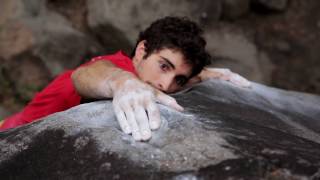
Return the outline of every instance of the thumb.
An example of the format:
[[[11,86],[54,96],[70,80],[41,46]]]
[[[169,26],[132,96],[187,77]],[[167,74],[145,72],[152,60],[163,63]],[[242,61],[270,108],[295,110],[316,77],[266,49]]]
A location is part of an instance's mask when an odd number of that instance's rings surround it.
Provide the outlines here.
[[[178,104],[174,98],[158,90],[157,89],[155,93],[156,95],[156,100],[160,103],[173,108],[179,111],[183,111],[184,109],[183,107]]]

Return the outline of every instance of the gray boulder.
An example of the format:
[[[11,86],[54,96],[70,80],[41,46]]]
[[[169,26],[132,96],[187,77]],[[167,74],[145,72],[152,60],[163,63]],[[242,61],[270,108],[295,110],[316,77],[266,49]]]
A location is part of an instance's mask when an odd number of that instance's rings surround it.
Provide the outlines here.
[[[222,3],[223,11],[222,16],[227,19],[234,20],[245,14],[249,12],[250,2],[250,0],[223,0]]]
[[[288,4],[288,0],[252,0],[252,4],[254,4],[254,6],[259,6],[259,7],[264,9],[266,10],[279,11],[283,11],[287,8]],[[262,10],[261,8],[260,11]]]
[[[6,179],[229,179],[320,179],[320,97],[313,95],[275,89],[254,83],[251,89],[238,88],[226,82],[214,81],[209,81],[184,91],[173,95],[181,105],[185,107],[185,112],[178,112],[167,107],[160,105],[162,120],[162,125],[159,130],[153,132],[152,140],[145,142],[135,142],[132,137],[121,132],[113,112],[111,101],[101,101],[83,104],[63,112],[54,114],[34,123],[0,133],[0,177]]]

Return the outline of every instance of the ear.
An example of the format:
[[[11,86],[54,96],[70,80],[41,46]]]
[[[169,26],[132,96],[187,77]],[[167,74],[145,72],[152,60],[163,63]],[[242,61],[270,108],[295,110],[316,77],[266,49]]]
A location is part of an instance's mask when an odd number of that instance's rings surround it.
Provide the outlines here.
[[[146,41],[144,40],[142,41],[140,41],[137,45],[136,49],[135,50],[135,58],[138,60],[142,60],[144,57],[146,53],[145,50],[145,43]]]

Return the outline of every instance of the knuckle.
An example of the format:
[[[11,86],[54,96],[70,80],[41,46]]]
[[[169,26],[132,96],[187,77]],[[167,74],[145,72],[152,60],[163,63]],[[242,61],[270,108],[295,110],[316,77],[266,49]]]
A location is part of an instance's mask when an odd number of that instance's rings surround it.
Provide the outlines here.
[[[173,97],[169,96],[167,96],[168,102],[172,103],[176,103],[176,101]]]

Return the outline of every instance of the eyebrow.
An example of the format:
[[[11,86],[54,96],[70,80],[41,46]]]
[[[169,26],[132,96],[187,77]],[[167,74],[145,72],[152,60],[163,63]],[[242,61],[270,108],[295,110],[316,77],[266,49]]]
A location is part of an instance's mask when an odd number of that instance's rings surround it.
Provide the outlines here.
[[[166,63],[168,63],[171,68],[175,69],[175,67],[173,63],[168,59],[162,56],[160,56],[162,59],[166,61]]]

